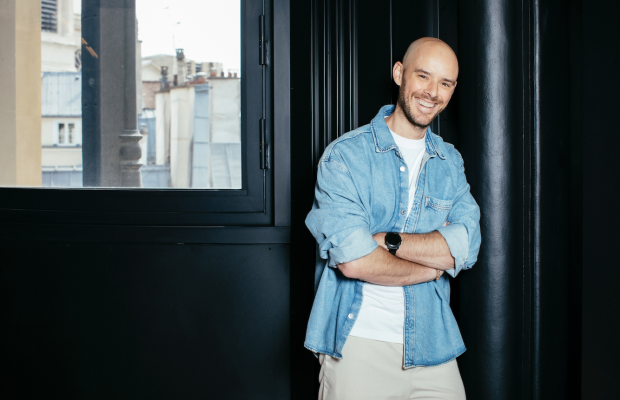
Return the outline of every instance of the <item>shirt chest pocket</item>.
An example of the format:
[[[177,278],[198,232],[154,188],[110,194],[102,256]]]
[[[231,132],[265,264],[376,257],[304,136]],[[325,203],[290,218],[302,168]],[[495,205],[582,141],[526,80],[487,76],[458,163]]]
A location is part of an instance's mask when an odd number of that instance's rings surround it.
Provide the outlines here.
[[[425,200],[425,216],[424,221],[427,229],[432,230],[436,229],[442,225],[447,219],[449,213],[452,208],[453,204],[453,199],[447,200],[440,199],[426,195]]]

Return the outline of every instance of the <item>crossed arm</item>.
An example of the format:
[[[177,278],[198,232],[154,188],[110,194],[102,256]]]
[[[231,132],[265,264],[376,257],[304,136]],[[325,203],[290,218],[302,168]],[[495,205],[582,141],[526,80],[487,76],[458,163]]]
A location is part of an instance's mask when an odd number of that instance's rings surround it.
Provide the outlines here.
[[[338,264],[338,268],[347,277],[385,286],[404,286],[431,281],[437,277],[437,269],[442,275],[445,270],[453,268],[455,262],[446,241],[439,232],[435,231],[427,234],[407,234],[401,233],[402,243],[395,256],[390,253],[385,245],[385,233],[376,233],[372,238],[378,243],[379,247],[369,254],[353,261]]]
[[[402,243],[395,257],[388,252],[384,243],[384,233],[378,233],[371,237],[368,205],[363,204],[368,194],[361,194],[347,166],[347,157],[343,157],[336,146],[324,155],[319,164],[313,208],[306,219],[306,224],[317,241],[319,254],[322,259],[329,260],[329,267],[337,267],[347,277],[387,286],[403,286],[431,281],[444,271],[454,277],[461,269],[468,269],[475,263],[480,245],[479,209],[469,190],[465,177],[462,159],[456,150],[451,155],[451,160],[459,169],[456,179],[456,191],[452,197],[453,203],[448,215],[451,224],[428,234],[401,234]],[[373,172],[364,170],[364,175]]]

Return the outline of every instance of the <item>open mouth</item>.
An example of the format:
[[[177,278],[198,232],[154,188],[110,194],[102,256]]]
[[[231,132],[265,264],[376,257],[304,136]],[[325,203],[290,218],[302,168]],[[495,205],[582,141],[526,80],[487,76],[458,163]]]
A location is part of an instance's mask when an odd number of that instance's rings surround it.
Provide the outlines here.
[[[430,108],[431,109],[435,107],[437,105],[434,103],[427,102],[421,99],[417,98],[416,97],[416,102],[426,108]]]

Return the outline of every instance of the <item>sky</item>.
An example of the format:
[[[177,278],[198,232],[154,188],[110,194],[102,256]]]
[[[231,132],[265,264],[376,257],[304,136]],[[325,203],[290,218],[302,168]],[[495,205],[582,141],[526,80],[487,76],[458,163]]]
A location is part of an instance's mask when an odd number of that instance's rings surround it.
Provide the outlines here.
[[[186,58],[199,62],[222,62],[225,69],[240,69],[240,0],[136,0],[139,38],[142,42],[142,56],[161,54],[175,55],[175,48],[183,48]],[[79,12],[81,8],[81,0],[74,0],[74,12]]]

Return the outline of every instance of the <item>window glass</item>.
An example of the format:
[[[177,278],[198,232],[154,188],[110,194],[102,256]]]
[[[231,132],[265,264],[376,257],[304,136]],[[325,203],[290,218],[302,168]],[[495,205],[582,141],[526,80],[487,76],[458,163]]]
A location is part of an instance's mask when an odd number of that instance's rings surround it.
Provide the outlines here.
[[[9,38],[16,56],[15,64],[0,63],[0,109],[5,108],[6,116],[13,116],[0,134],[0,186],[83,187],[87,186],[163,188],[242,189],[241,80],[241,1],[199,0],[136,0],[136,69],[135,74],[136,110],[136,131],[128,140],[137,140],[139,153],[120,150],[109,151],[97,159],[90,155],[106,144],[92,139],[84,111],[88,104],[82,90],[89,90],[96,77],[89,76],[82,63],[88,57],[100,61],[101,51],[82,34],[81,0],[40,0],[40,9],[26,6],[33,1],[10,0],[15,4],[14,26],[0,26],[0,37]],[[100,184],[84,184],[84,166],[99,162],[101,171],[120,171],[127,157],[133,157],[138,176],[131,185],[107,184],[121,179],[102,179]],[[122,135],[116,135],[114,140],[123,141]],[[111,89],[101,87],[100,93]]]

